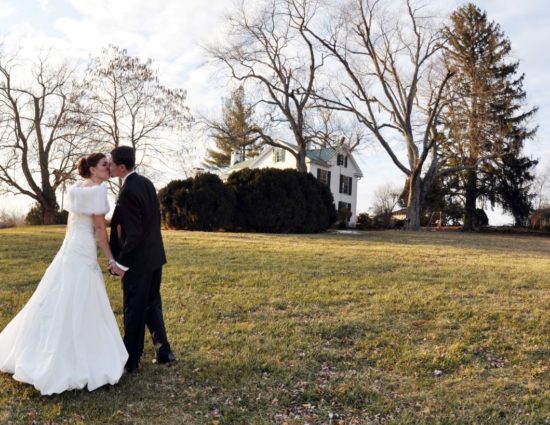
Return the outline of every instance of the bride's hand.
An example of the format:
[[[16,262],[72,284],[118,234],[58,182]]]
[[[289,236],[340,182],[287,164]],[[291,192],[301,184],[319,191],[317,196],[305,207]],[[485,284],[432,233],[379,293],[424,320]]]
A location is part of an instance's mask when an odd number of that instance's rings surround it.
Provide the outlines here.
[[[110,266],[108,268],[110,272],[121,277],[122,278],[124,277],[125,271],[124,271],[117,266],[115,262],[112,263],[108,265]]]

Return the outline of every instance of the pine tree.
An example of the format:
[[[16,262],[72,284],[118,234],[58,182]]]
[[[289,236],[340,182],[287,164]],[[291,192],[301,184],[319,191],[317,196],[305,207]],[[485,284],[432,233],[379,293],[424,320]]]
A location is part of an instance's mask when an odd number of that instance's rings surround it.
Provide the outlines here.
[[[523,157],[510,153],[502,156],[501,160],[498,164],[498,168],[494,168],[485,174],[486,178],[483,185],[488,189],[485,197],[490,201],[492,205],[499,204],[502,206],[504,211],[510,213],[514,218],[514,224],[517,226],[526,226],[530,214],[533,209],[533,199],[534,195],[530,193],[531,183],[535,180],[535,176],[533,172],[534,167],[538,164],[538,161],[527,157]],[[490,166],[495,166],[493,162]]]
[[[445,54],[446,65],[454,72],[453,82],[449,85],[449,104],[444,115],[446,131],[449,143],[445,144],[442,154],[447,157],[450,163],[465,164],[469,167],[460,173],[461,189],[465,209],[464,230],[473,230],[477,200],[484,199],[500,204],[517,218],[523,214],[517,211],[525,210],[526,205],[519,206],[507,195],[512,189],[519,198],[528,200],[525,183],[532,179],[531,168],[537,163],[522,156],[523,143],[534,136],[537,128],[529,128],[528,122],[537,109],[525,107],[526,94],[523,88],[524,75],[517,75],[519,62],[510,60],[511,44],[498,25],[488,20],[486,13],[470,3],[457,9],[451,16],[451,25],[444,30],[447,43]]]
[[[235,151],[240,153],[241,161],[258,155],[260,150],[260,145],[257,136],[252,134],[253,125],[253,106],[246,103],[244,89],[241,85],[233,92],[231,97],[224,104],[222,121],[216,122],[208,122],[211,132],[216,144],[216,149],[208,149],[205,161],[205,165],[211,169],[218,169],[226,167],[230,165],[231,157],[231,153]]]

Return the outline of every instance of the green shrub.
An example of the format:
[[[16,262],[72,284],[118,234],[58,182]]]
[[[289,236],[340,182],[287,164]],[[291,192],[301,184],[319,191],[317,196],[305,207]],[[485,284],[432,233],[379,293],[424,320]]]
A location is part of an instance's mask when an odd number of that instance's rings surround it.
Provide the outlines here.
[[[222,183],[218,176],[209,173],[185,180],[175,180],[159,191],[159,198],[163,223],[170,228],[196,230],[208,230],[219,229],[274,233],[312,233],[325,231],[336,221],[336,214],[333,198],[329,188],[309,173],[300,173],[294,170],[266,169],[251,169],[245,168],[230,175],[226,184]]]
[[[335,221],[336,215],[333,198],[328,188],[309,173],[301,173],[291,169],[283,169],[266,168],[264,169],[244,169],[233,173],[229,176],[227,184],[236,194],[237,206],[234,223],[236,228],[247,231],[274,233],[311,233],[324,231]]]
[[[294,233],[298,231],[306,218],[306,205],[298,178],[295,173],[290,173],[291,170],[265,169],[259,169],[249,170],[245,169],[231,174],[228,180],[228,184],[235,192],[237,199],[236,226],[244,230],[274,233]]]
[[[68,211],[64,210],[61,210],[56,212],[56,224],[67,224],[68,220]]]
[[[374,228],[374,224],[373,220],[369,215],[368,213],[361,213],[357,215],[356,224],[356,229],[361,230],[367,230],[372,229]]]
[[[483,209],[476,209],[475,212],[475,219],[474,226],[479,227],[483,226],[487,226],[489,224],[489,220],[488,217]]]
[[[25,217],[25,222],[30,225],[39,225],[43,224],[42,209],[40,205],[41,204],[35,203],[31,208],[27,214],[26,219]]]
[[[297,177],[301,187],[305,202],[306,211],[304,220],[298,232],[309,233],[313,233],[325,231],[336,221],[337,217],[332,194],[328,186],[319,182],[311,173],[297,173]]]
[[[343,230],[348,228],[349,226],[349,221],[351,217],[352,213],[347,209],[346,208],[338,210],[337,215],[337,228]]]
[[[168,228],[198,230],[228,229],[232,226],[235,203],[235,197],[232,191],[225,186],[218,176],[210,173],[206,173],[193,178],[172,181],[164,188],[159,191],[159,200],[161,207],[161,215],[164,223]]]
[[[27,214],[25,218],[25,223],[29,225],[42,225],[44,224],[42,207],[39,203],[35,203],[31,208]],[[68,212],[64,210],[59,210],[59,207],[56,208],[55,224],[67,224],[68,216]]]
[[[179,198],[182,192],[188,191],[192,184],[192,179],[188,179],[186,180],[174,180],[168,183],[166,187],[162,188],[158,193],[162,221],[167,228],[180,229],[185,228],[185,218],[183,214],[179,214],[175,199]]]

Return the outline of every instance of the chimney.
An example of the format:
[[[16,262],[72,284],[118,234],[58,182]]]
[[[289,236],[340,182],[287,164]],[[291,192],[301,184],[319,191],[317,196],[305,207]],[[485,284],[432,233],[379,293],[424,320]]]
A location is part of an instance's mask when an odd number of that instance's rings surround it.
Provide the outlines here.
[[[346,137],[344,136],[342,136],[339,141],[339,145],[338,143],[339,148],[341,148],[345,145]]]
[[[239,150],[235,151],[232,151],[231,154],[230,166],[232,166],[238,163],[242,162],[242,152]]]
[[[194,177],[193,178],[204,173],[204,168],[198,167],[193,167],[190,174],[190,177]]]

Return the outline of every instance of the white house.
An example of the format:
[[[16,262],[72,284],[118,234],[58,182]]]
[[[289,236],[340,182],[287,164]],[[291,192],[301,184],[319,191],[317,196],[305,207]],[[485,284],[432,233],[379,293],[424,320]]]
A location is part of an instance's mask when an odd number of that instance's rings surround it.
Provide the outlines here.
[[[351,212],[350,225],[354,225],[356,221],[357,191],[357,182],[363,175],[352,153],[345,147],[338,148],[328,148],[310,149],[306,151],[306,169],[318,179],[329,186],[334,198],[335,204],[338,210],[346,209]],[[284,149],[271,146],[266,146],[259,155],[251,159],[241,161],[238,153],[233,153],[231,159],[231,166],[222,173],[221,177],[224,181],[232,172],[246,168],[254,169],[261,168],[277,168],[281,169],[296,168],[296,159],[292,154]],[[297,146],[283,142],[278,142],[287,146],[297,153]]]

